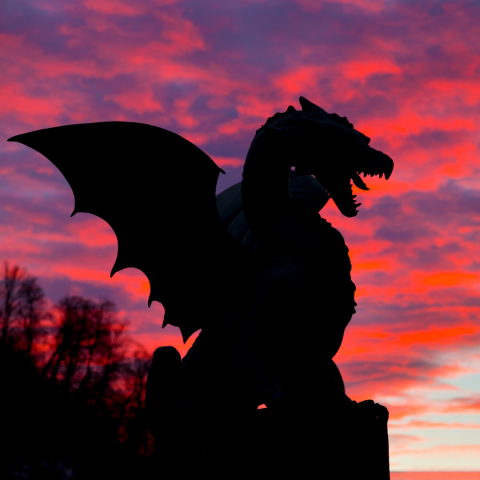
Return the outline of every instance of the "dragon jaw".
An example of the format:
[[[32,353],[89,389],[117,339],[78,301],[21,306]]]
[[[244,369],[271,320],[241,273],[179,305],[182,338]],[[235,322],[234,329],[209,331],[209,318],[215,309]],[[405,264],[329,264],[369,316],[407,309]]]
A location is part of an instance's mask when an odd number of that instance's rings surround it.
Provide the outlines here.
[[[364,178],[368,175],[372,177],[377,176],[381,179],[384,175],[386,180],[390,177],[394,166],[393,161],[386,155],[365,145],[366,149],[360,143],[353,148],[349,149],[336,161],[329,165],[328,162],[319,162],[314,168],[313,173],[317,179],[330,195],[342,214],[348,217],[353,217],[357,215],[361,203],[356,203],[356,196],[352,192],[352,183],[361,190],[370,190],[359,175],[363,173]]]

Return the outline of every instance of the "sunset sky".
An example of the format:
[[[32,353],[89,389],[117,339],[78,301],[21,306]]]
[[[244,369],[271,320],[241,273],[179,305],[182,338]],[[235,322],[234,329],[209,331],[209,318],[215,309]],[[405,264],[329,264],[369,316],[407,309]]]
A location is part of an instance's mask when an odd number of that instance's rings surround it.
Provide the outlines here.
[[[1,0],[0,9],[0,259],[19,264],[38,278],[52,304],[67,294],[112,298],[130,323],[131,336],[151,351],[159,345],[174,345],[185,354],[179,331],[171,326],[162,330],[163,308],[158,302],[147,308],[149,285],[143,273],[130,269],[108,278],[116,256],[116,237],[105,222],[83,213],[70,218],[74,197],[65,179],[46,158],[22,145],[5,142],[7,138],[27,131],[73,123],[118,120],[144,122],[174,131],[204,149],[227,174],[220,177],[217,192],[241,180],[243,162],[255,131],[273,114],[297,103],[301,94],[326,110],[344,116],[372,140],[371,145],[393,157],[396,167],[389,181],[366,178],[370,192],[356,192],[362,205],[357,218],[344,218],[329,202],[321,214],[342,232],[350,249],[359,305],[336,360],[344,376],[349,396],[358,401],[370,398],[389,407],[392,470],[480,470],[480,0],[391,0],[130,0]]]

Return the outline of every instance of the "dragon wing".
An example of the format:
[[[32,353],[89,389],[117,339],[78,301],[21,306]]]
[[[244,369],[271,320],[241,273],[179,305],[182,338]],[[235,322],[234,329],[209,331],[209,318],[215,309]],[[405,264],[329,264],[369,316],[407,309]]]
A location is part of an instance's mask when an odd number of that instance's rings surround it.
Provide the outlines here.
[[[194,145],[173,132],[145,124],[126,122],[103,122],[63,126],[36,131],[9,138],[35,150],[47,157],[62,173],[72,189],[75,201],[74,213],[83,212],[98,216],[110,225],[117,237],[119,251],[110,276],[123,269],[133,267],[142,271],[148,278],[151,290],[148,304],[155,300],[163,304],[165,311],[164,325],[170,324],[180,328],[184,341],[194,332],[213,321],[224,312],[231,300],[230,295],[242,281],[242,275],[255,265],[257,255],[230,235],[220,219],[216,206],[215,193],[216,183],[221,170],[210,157]]]

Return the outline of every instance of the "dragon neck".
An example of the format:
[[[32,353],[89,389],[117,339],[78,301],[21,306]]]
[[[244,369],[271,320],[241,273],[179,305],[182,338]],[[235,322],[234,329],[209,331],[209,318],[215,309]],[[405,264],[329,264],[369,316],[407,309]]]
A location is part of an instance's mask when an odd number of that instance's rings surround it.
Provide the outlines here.
[[[287,155],[274,145],[271,139],[266,138],[258,142],[254,141],[247,156],[243,172],[242,189],[242,198],[245,216],[250,229],[255,240],[261,249],[267,250],[276,255],[284,249],[282,245],[285,236],[282,232],[286,225],[286,221],[291,214],[293,202],[289,189],[289,175],[292,165]]]
[[[243,172],[242,189],[242,198],[246,216],[263,215],[273,213],[272,211],[281,210],[287,206],[291,200],[289,188],[289,175],[291,167],[288,162],[279,160],[272,155],[264,154],[263,156],[261,152],[255,152],[259,154],[248,155],[245,164]]]

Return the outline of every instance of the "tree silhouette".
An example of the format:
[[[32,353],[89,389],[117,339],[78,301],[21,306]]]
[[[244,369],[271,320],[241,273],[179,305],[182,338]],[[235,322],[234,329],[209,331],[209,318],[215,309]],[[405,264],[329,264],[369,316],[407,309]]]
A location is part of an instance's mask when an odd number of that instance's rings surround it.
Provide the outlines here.
[[[52,336],[50,357],[43,368],[43,372],[58,383],[67,391],[71,392],[76,391],[89,396],[93,399],[104,398],[114,386],[117,377],[126,359],[130,342],[125,333],[127,323],[117,317],[114,303],[105,299],[97,302],[78,296],[66,296],[59,301],[55,307],[56,314],[53,318],[54,332]]]
[[[18,309],[18,317],[21,334],[20,346],[27,357],[32,357],[33,353],[33,347],[35,342],[46,335],[46,330],[42,325],[44,321],[51,319],[51,314],[47,309],[47,303],[43,289],[39,286],[36,278],[32,276],[28,276],[21,281],[18,294],[20,299],[20,305]]]
[[[0,287],[1,340],[0,345],[0,381],[5,392],[0,401],[0,410],[18,419],[11,429],[4,429],[0,437],[10,442],[9,455],[11,461],[0,467],[0,475],[4,470],[10,477],[21,468],[29,471],[28,478],[63,478],[58,472],[53,475],[52,470],[64,468],[66,462],[83,478],[84,473],[89,478],[105,478],[112,475],[116,478],[141,477],[153,448],[153,440],[147,432],[145,414],[145,393],[146,379],[151,357],[145,349],[131,340],[127,331],[128,322],[118,316],[114,302],[107,299],[93,300],[76,295],[63,297],[50,311],[48,301],[36,278],[27,274],[25,270],[5,262]],[[45,470],[44,464],[50,465],[50,470]]]
[[[5,261],[4,265],[2,282],[0,290],[0,297],[1,301],[0,312],[2,319],[2,342],[6,343],[10,340],[11,326],[12,322],[16,319],[21,307],[21,303],[22,297],[20,292],[22,281],[24,280],[25,274],[17,265],[10,267],[9,262]]]

